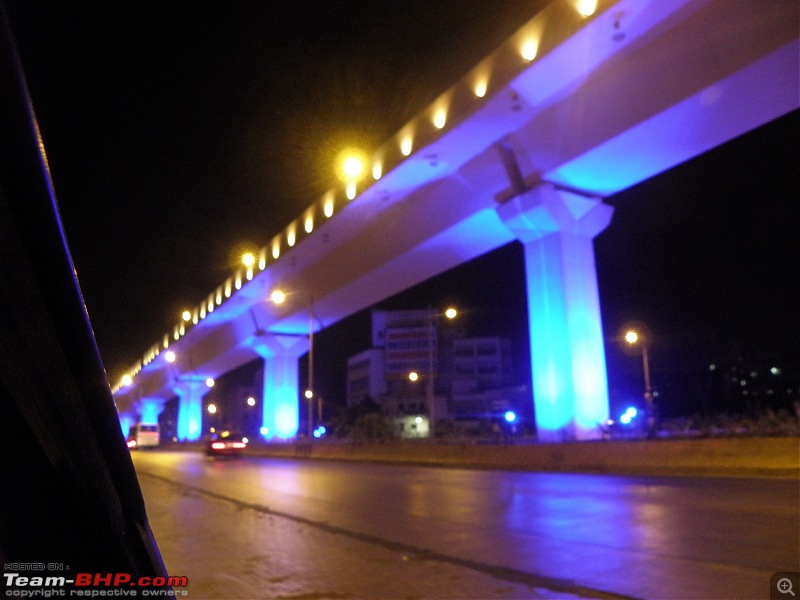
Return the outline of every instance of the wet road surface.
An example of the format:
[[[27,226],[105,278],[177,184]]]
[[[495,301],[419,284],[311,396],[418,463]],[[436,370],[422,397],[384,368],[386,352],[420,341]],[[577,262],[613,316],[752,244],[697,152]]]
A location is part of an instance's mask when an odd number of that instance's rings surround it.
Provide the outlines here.
[[[768,598],[770,576],[777,571],[800,571],[800,485],[797,480],[639,477],[486,471],[390,465],[266,459],[211,460],[194,453],[135,452],[134,457],[156,537],[171,574],[189,576],[189,598],[558,598],[581,597],[689,598]]]

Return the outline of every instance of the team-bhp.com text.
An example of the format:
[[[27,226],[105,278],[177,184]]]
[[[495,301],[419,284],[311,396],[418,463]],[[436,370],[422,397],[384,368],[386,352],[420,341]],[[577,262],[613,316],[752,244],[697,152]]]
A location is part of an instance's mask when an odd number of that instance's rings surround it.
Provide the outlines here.
[[[134,578],[129,573],[78,573],[68,579],[64,576],[31,576],[18,573],[3,573],[7,597],[32,598],[42,598],[72,596],[89,597],[130,596],[171,597],[188,595],[187,590],[172,590],[173,587],[187,587],[189,578],[185,576],[145,576]],[[64,589],[68,585],[71,589]]]

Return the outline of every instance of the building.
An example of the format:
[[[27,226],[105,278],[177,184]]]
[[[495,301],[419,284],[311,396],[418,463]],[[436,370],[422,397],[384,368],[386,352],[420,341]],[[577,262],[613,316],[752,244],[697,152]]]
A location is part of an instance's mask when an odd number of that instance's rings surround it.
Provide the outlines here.
[[[453,340],[453,369],[449,415],[455,420],[476,422],[504,420],[507,413],[511,412],[517,417],[527,413],[527,391],[525,386],[514,385],[510,341],[506,338],[493,336],[489,337],[465,338]]]
[[[382,397],[386,395],[386,382],[383,353],[383,349],[373,348],[360,353],[349,358],[347,364],[347,407],[358,405],[369,398],[376,402]]]
[[[528,399],[525,387],[513,386],[511,345],[508,339],[497,336],[468,338],[443,326],[438,313],[432,310],[376,311],[372,313],[372,330],[373,348],[348,359],[347,406],[353,406],[368,398],[381,405],[384,415],[393,420],[401,437],[426,437],[430,435],[432,420],[434,424],[446,419],[484,422],[503,417],[508,410],[518,413]]]

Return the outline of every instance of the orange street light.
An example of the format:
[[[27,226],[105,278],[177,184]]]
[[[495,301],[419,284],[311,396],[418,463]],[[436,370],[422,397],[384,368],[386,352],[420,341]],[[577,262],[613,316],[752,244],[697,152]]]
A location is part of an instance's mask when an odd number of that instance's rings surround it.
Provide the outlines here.
[[[637,343],[641,345],[645,391],[644,396],[646,402],[647,412],[646,418],[648,437],[654,437],[654,428],[655,422],[653,406],[653,392],[651,386],[648,349],[650,336],[639,332],[634,329],[628,329],[624,336],[625,340],[631,347]]]

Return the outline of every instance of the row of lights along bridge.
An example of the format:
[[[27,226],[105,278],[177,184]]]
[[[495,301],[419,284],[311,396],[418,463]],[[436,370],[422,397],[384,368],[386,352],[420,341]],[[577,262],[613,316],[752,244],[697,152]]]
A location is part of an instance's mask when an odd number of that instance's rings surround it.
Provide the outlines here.
[[[647,424],[649,433],[654,426],[653,393],[650,382],[648,352],[649,336],[630,328],[624,335],[624,340],[632,346],[638,344],[642,350],[645,391],[644,396],[647,412]],[[337,162],[339,176],[345,184],[349,197],[364,173],[364,161],[361,151],[348,150],[339,155]],[[313,377],[314,361],[313,335],[315,318],[313,304],[313,296],[309,295],[309,318],[308,387],[303,393],[308,402],[308,417],[307,432],[309,436],[317,432],[313,430],[313,403],[315,398]],[[426,400],[431,436],[435,420],[433,394],[434,378],[433,341],[429,338],[428,343],[429,352],[427,373],[410,372],[408,376],[411,381],[417,381],[421,378],[426,379]],[[273,304],[280,305],[286,300],[287,292],[275,288],[268,298]],[[258,260],[253,252],[245,252],[241,257],[241,264],[248,269],[252,269]],[[457,310],[451,307],[445,310],[441,315],[451,320],[457,316]],[[182,310],[181,319],[187,323],[193,319],[190,309]],[[174,363],[177,355],[171,350],[166,353],[167,362]],[[132,377],[126,375],[123,379],[123,385],[130,385]],[[209,388],[214,386],[214,379],[208,378],[205,383]],[[216,406],[212,404],[207,408],[210,414],[216,413]],[[250,406],[254,406],[255,401],[252,397],[247,399]],[[506,415],[506,420],[513,420],[515,415]],[[428,327],[429,336],[433,335],[433,327]]]

